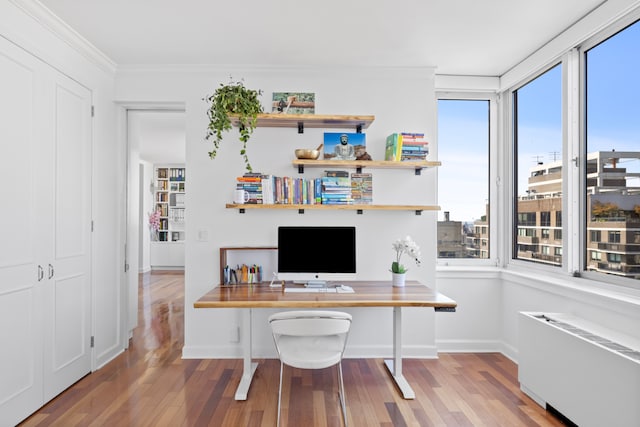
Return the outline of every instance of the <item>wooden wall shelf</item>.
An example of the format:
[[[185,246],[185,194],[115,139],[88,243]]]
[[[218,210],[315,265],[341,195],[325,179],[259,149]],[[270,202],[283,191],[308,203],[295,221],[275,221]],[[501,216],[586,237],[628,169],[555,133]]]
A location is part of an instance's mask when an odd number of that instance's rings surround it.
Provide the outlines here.
[[[335,205],[329,205],[317,204],[313,205],[307,204],[226,204],[226,208],[235,209],[239,209],[240,213],[245,213],[245,209],[263,209],[296,210],[300,213],[304,213],[305,210],[348,210],[357,211],[358,214],[362,214],[364,210],[407,211],[415,211],[416,215],[420,215],[422,211],[433,211],[440,210],[440,206],[426,205],[373,205],[357,204]]]
[[[357,173],[361,173],[362,168],[368,167],[372,168],[401,169],[414,169],[416,175],[420,175],[420,171],[425,168],[441,166],[441,161],[378,161],[355,160],[351,161],[339,160],[316,160],[296,159],[291,162],[298,170],[299,173],[304,173],[304,167],[326,167],[353,168],[357,169]]]
[[[371,123],[375,120],[375,116],[371,115],[329,115],[307,114],[275,114],[263,113],[257,115],[257,127],[265,127],[298,128],[298,133],[303,133],[305,127],[310,128],[330,128],[343,129],[352,128],[359,132],[369,127]],[[239,121],[237,117],[229,116],[233,126],[238,126]]]

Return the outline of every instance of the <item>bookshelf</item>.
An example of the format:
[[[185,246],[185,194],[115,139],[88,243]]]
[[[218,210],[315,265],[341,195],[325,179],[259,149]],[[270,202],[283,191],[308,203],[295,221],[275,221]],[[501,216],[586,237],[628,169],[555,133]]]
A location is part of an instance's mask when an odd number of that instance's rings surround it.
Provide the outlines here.
[[[298,173],[304,173],[304,167],[326,167],[355,168],[359,174],[363,168],[398,169],[410,169],[414,170],[416,175],[420,175],[420,170],[440,166],[442,162],[436,161],[378,161],[356,160],[351,161],[339,160],[313,160],[297,159],[292,161],[293,166],[298,168]]]
[[[307,114],[274,114],[265,113],[257,115],[257,127],[297,128],[299,133],[303,133],[305,128],[324,128],[347,129],[352,128],[359,132],[369,127],[371,123],[375,120],[375,116],[371,115],[329,115]],[[238,126],[239,120],[231,114],[230,119],[233,126]]]
[[[186,171],[183,166],[155,166],[155,179],[154,210],[160,212],[160,224],[159,229],[156,233],[156,241],[161,242],[180,242],[185,240],[184,223],[185,217]]]
[[[392,205],[358,204],[331,205],[315,204],[237,204],[231,203],[226,205],[226,208],[237,209],[242,213],[247,209],[266,209],[289,210],[298,210],[300,214],[307,210],[345,210],[356,211],[360,214],[367,210],[371,211],[375,210],[396,211],[414,211],[418,216],[423,211],[435,211],[440,210],[440,206],[428,205]]]
[[[272,114],[264,113],[257,116],[257,127],[269,127],[298,128],[298,133],[303,133],[304,127],[313,128],[325,128],[344,129],[353,128],[360,133],[364,129],[368,128],[375,119],[374,115],[328,115],[302,114],[298,115]],[[302,214],[306,210],[350,210],[362,214],[365,210],[406,211],[414,211],[416,215],[420,215],[424,211],[436,211],[441,209],[436,205],[387,205],[365,204],[324,205],[320,204],[240,204],[230,203],[225,206],[229,209],[238,209],[240,213],[245,213],[247,209],[265,209],[296,210]],[[298,168],[298,173],[304,173],[304,167],[335,167],[356,169],[356,173],[361,173],[363,168],[409,169],[414,171],[415,175],[420,175],[423,169],[441,166],[441,161],[375,161],[355,160],[351,161],[337,160],[316,160],[296,159],[292,161],[293,166]],[[238,117],[230,117],[233,126],[238,126],[239,122]]]

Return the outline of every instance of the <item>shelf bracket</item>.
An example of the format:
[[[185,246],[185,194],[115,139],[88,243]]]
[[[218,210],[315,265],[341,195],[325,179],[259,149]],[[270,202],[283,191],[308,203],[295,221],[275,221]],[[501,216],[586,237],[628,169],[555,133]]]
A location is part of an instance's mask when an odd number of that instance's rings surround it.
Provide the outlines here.
[[[300,214],[304,214],[305,212],[305,210],[303,209],[298,209],[298,213]]]
[[[416,210],[415,213],[415,215],[419,216],[422,215],[422,211],[420,210]]]
[[[240,208],[239,211],[240,214],[244,214],[245,213],[245,209],[244,208]]]
[[[359,166],[357,167],[356,168],[356,173],[358,174],[362,173],[362,168],[363,167]]]
[[[358,215],[362,215],[363,214],[363,210],[361,209],[359,209],[356,211]]]
[[[415,170],[415,174],[416,176],[420,176],[421,174],[421,172],[422,168],[416,168]]]
[[[299,134],[303,134],[304,132],[304,122],[298,122],[298,132]]]
[[[298,165],[298,172],[299,174],[303,174],[304,172],[304,165]]]
[[[362,124],[358,124],[356,127],[356,132],[358,133],[362,133]]]

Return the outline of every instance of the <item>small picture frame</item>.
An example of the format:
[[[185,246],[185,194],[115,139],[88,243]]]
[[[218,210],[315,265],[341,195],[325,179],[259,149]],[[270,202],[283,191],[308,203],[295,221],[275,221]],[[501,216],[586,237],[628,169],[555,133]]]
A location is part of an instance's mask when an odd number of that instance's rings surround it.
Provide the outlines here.
[[[272,97],[272,113],[281,114],[315,114],[315,93],[307,92],[273,92]]]
[[[354,160],[358,157],[366,153],[366,134],[362,133],[334,132],[324,132],[324,147],[323,151],[325,160]]]

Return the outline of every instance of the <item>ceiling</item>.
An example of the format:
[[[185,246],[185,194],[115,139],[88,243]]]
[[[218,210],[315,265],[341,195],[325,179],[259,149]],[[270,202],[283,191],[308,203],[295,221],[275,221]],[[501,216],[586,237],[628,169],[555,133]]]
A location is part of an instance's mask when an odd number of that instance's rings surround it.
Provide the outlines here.
[[[40,2],[119,66],[208,65],[217,66],[280,66],[285,67],[346,66],[401,67],[436,66],[436,74],[491,76],[500,76],[605,1],[603,0],[393,0],[315,0],[248,0],[237,2],[214,0],[40,0]],[[153,163],[184,163],[185,139],[184,115],[164,112],[140,114],[141,158]]]
[[[41,0],[39,1],[120,66],[184,64],[238,66],[393,66],[406,67],[435,66],[437,74],[496,76],[503,74],[605,0],[396,0],[392,1],[378,0],[247,0],[238,2],[214,0]]]

